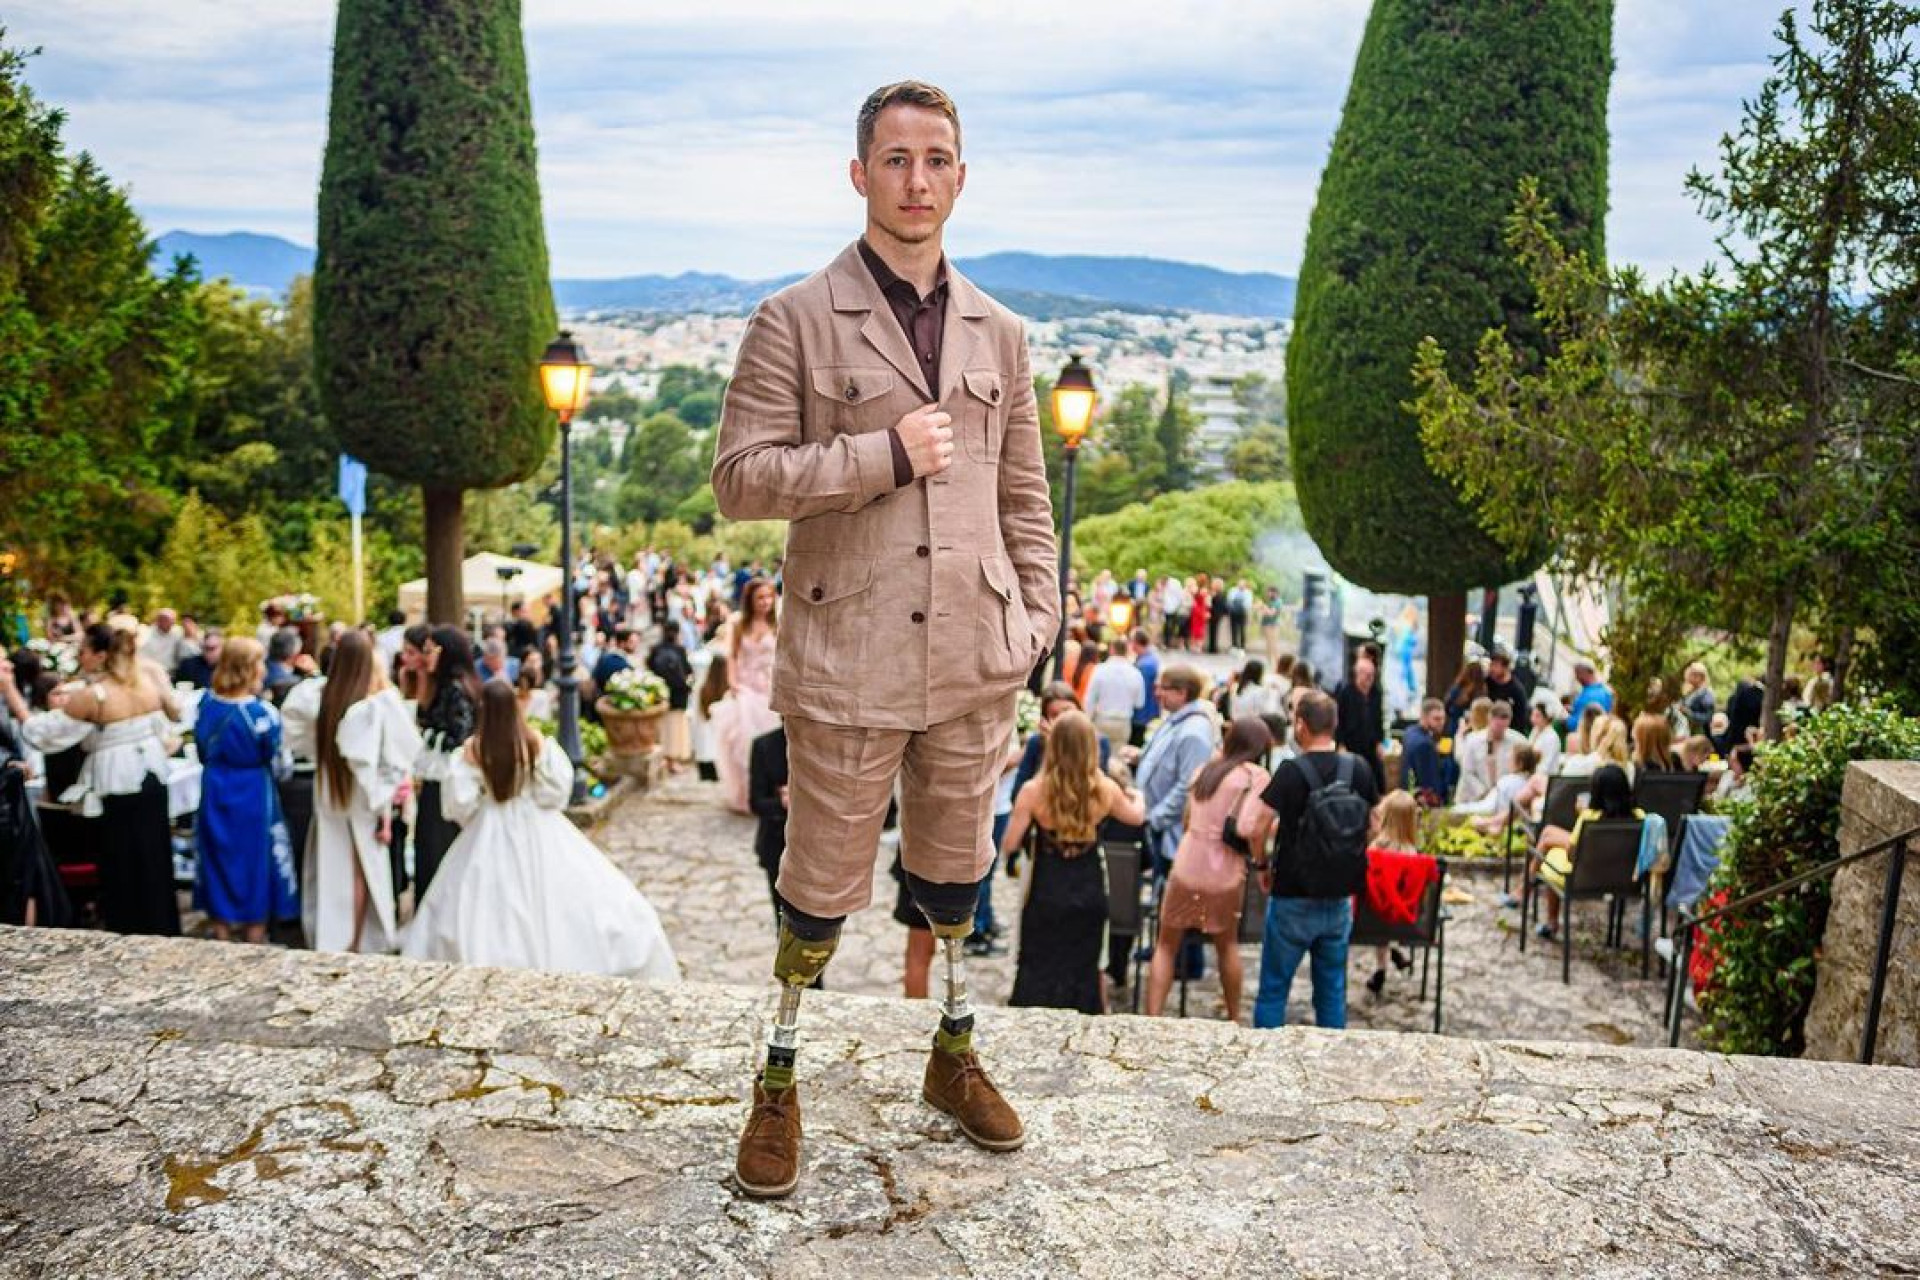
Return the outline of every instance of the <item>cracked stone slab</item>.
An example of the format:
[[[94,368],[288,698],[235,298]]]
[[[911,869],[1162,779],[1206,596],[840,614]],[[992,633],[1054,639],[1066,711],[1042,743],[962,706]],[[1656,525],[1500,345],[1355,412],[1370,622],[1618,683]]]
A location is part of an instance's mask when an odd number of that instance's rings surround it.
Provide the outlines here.
[[[71,932],[0,930],[0,1277],[723,1276],[1367,1276],[1912,1274],[1920,1267],[1920,1094],[1912,1071],[1551,1042],[1495,1043],[1382,1032],[1255,1031],[1215,1021],[1093,1020],[1058,1011],[983,1009],[981,1045],[996,1079],[1024,1112],[1030,1143],[1009,1156],[976,1151],[918,1099],[930,1006],[834,993],[808,995],[804,1016],[805,1180],[790,1200],[761,1204],[736,1195],[727,1178],[771,990],[691,984],[679,987]]]

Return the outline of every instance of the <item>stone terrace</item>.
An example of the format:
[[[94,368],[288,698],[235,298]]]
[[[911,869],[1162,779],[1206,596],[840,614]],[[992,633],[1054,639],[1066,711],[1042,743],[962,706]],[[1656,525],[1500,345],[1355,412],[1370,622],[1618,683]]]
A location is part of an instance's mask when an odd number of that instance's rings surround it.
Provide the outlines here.
[[[675,987],[69,932],[0,930],[0,1277],[461,1276],[1367,1276],[1912,1274],[1920,1269],[1920,1115],[1910,1071],[1597,1046],[1493,1043],[1377,1032],[1249,1031],[1215,1021],[1093,1020],[1055,1011],[995,1010],[986,1044],[1000,1082],[1024,1108],[1032,1138],[1025,1151],[996,1157],[972,1149],[917,1099],[927,1008],[836,993],[809,998],[807,1179],[792,1200],[762,1205],[734,1195],[726,1178],[765,1007],[760,988]]]

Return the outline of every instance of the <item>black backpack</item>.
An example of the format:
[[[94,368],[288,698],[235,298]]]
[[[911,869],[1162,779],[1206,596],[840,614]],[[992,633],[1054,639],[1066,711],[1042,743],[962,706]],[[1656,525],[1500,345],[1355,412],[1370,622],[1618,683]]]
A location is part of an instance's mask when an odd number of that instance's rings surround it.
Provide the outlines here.
[[[1293,759],[1308,782],[1309,793],[1292,852],[1293,881],[1307,898],[1328,899],[1348,897],[1364,891],[1372,809],[1352,786],[1355,757],[1343,753],[1337,757],[1335,778],[1323,782],[1318,769],[1309,765],[1303,755]]]

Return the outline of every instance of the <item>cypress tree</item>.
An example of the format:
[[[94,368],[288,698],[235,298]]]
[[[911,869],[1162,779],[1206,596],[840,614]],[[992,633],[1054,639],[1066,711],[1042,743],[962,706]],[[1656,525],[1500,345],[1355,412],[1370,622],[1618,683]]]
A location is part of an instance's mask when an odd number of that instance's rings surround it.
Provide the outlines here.
[[[1503,324],[1522,346],[1538,345],[1531,291],[1501,236],[1524,176],[1537,177],[1571,245],[1602,257],[1613,0],[1375,0],[1312,216],[1299,279],[1287,385],[1294,472],[1306,526],[1336,570],[1369,589],[1429,595],[1429,685],[1443,688],[1464,646],[1464,592],[1511,581],[1540,564],[1546,548],[1511,555],[1486,535],[1452,488],[1426,465],[1415,419],[1405,406],[1414,393],[1410,373],[1419,339],[1434,335],[1466,374],[1482,332]]]
[[[430,618],[451,623],[460,618],[463,490],[504,485],[529,475],[549,452],[555,427],[539,392],[536,365],[556,326],[540,206],[524,49],[518,0],[341,0],[337,16],[328,140],[320,189],[315,294],[315,361],[323,408],[344,445],[375,469],[424,487]]]

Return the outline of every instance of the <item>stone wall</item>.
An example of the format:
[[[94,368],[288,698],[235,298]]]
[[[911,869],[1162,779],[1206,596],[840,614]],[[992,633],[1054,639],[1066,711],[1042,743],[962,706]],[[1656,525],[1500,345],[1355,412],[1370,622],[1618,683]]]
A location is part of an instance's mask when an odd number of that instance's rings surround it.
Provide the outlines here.
[[[728,1175],[769,993],[756,989],[631,983],[184,941],[0,928],[0,1277],[456,1277],[466,1280],[614,1277],[1301,1277],[1847,1275],[1920,1273],[1920,1112],[1909,1072],[1834,1064],[1590,1046],[1486,1043],[1410,1034],[1277,1030],[1032,1010],[982,1010],[982,1046],[996,1079],[1025,1113],[1029,1145],[1004,1156],[975,1151],[919,1099],[919,1078],[935,1014],[928,1003],[810,993],[800,1065],[806,1119],[805,1180],[791,1200],[758,1204],[734,1193]]]
[[[1866,1006],[1884,904],[1888,854],[1845,866],[1835,876],[1831,911],[1823,939],[1814,1000],[1806,1024],[1806,1057],[1831,1061],[1856,1061],[1864,1028]],[[1909,845],[1878,1034],[1875,1063],[1920,1067],[1920,840]],[[1849,767],[1842,796],[1841,853],[1848,854],[1920,825],[1920,762],[1857,762]]]

